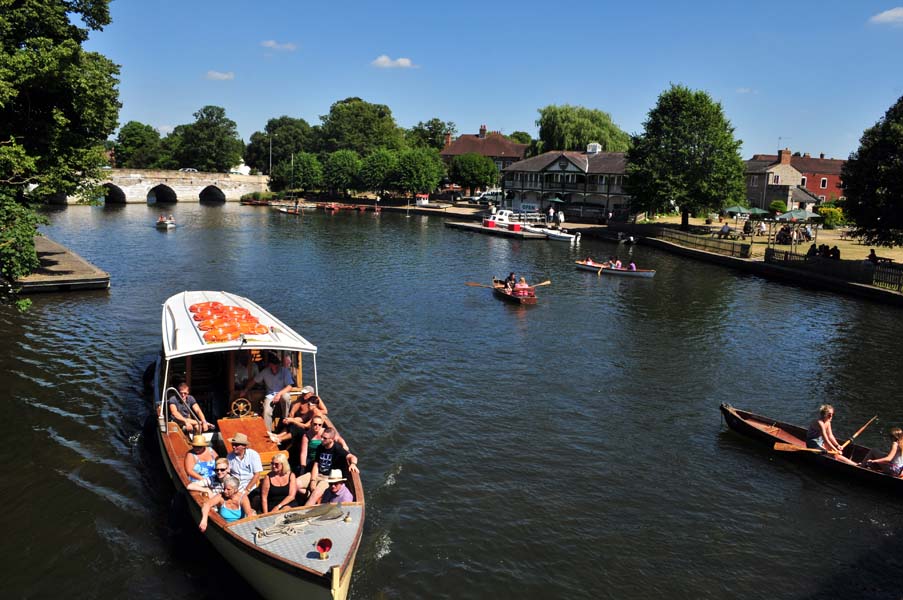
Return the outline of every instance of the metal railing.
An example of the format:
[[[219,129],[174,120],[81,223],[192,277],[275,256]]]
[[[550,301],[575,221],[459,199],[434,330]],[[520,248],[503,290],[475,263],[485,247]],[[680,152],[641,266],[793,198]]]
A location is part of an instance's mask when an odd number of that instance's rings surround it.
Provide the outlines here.
[[[669,229],[660,229],[654,234],[657,238],[688,247],[728,256],[743,258],[749,258],[751,245],[747,243],[731,241],[713,238],[709,235],[700,235]]]
[[[888,263],[880,263],[876,265],[866,260],[838,260],[815,256],[808,256],[787,251],[769,248],[765,254],[765,262],[795,268],[846,281],[870,285],[903,293],[903,265]]]

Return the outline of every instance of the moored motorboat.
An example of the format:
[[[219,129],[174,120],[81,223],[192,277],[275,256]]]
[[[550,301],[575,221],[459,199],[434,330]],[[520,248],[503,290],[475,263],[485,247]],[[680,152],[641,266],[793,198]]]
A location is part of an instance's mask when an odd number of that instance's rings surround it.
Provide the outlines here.
[[[200,400],[205,415],[218,414],[219,401],[231,407],[229,416],[219,419],[214,434],[207,434],[217,455],[224,456],[239,433],[245,435],[265,466],[279,450],[272,441],[262,419],[249,410],[262,400],[263,390],[243,398],[233,382],[240,354],[249,353],[252,357],[272,355],[281,362],[288,356],[297,367],[293,374],[299,386],[307,379],[317,393],[316,347],[271,314],[248,299],[224,292],[186,291],[166,299],[162,314],[162,349],[154,367],[154,408],[158,423],[156,431],[164,465],[178,492],[186,496],[188,508],[195,522],[199,522],[204,498],[200,492],[189,491],[184,459],[190,447],[188,437],[171,417],[167,404],[181,381],[191,384],[191,394]],[[317,506],[244,517],[230,523],[211,511],[205,535],[230,565],[266,599],[329,598],[334,600],[347,598],[357,551],[360,545],[365,513],[364,495],[358,471],[350,469],[346,476],[354,501],[336,505]]]
[[[530,287],[519,290],[513,290],[509,292],[505,287],[504,282],[498,279],[493,279],[492,286],[494,295],[499,299],[511,303],[523,305],[533,305],[537,303],[537,298],[535,294],[535,287]]]
[[[580,232],[570,233],[566,230],[559,229],[555,229],[533,225],[525,225],[524,229],[529,232],[545,235],[548,239],[556,241],[575,242],[581,238]]]
[[[774,450],[776,443],[779,447],[794,451],[781,451],[777,453],[786,457],[801,460],[817,467],[821,467],[838,475],[864,482],[890,488],[903,494],[903,479],[881,472],[839,460],[830,454],[813,451],[806,448],[806,428],[790,424],[733,407],[729,404],[723,402],[720,407],[721,413],[730,429],[753,439]],[[844,449],[843,455],[855,463],[863,462],[870,453],[870,448],[850,442]],[[880,452],[880,457],[886,453]]]
[[[615,268],[610,266],[606,263],[601,263],[582,261],[575,261],[575,265],[578,270],[582,270],[595,272],[601,274],[642,278],[651,278],[655,276],[656,270],[640,269],[633,270],[625,268]]]

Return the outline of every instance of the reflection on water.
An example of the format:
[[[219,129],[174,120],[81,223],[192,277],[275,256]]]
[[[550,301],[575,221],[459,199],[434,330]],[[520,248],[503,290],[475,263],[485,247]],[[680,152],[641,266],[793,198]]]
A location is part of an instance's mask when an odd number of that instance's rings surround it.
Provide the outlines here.
[[[134,438],[148,414],[139,379],[159,346],[161,302],[185,289],[226,289],[252,298],[319,345],[320,390],[361,462],[369,518],[353,586],[353,598],[392,597],[569,597],[643,598],[806,597],[861,590],[896,593],[898,576],[851,568],[896,553],[903,519],[892,497],[809,472],[723,431],[717,408],[722,401],[801,424],[822,401],[836,405],[838,434],[847,435],[877,412],[883,422],[862,435],[865,444],[886,447],[881,430],[900,421],[892,359],[901,351],[901,322],[892,308],[776,284],[652,250],[583,239],[579,246],[497,238],[446,229],[438,218],[353,212],[309,213],[300,218],[249,206],[177,204],[171,208],[180,227],[167,233],[155,230],[156,207],[74,207],[50,213],[49,235],[112,274],[110,291],[34,297],[34,309],[25,317],[1,308],[0,377],[13,421],[2,451],[5,470],[18,473],[23,492],[11,495],[8,532],[1,543],[12,596],[45,596],[76,585],[83,596],[254,594],[219,558],[173,505],[158,459]],[[512,306],[494,299],[490,290],[463,285],[511,271],[532,281],[550,280],[535,307]],[[654,280],[619,280],[573,269],[574,259],[615,255],[658,271]]]

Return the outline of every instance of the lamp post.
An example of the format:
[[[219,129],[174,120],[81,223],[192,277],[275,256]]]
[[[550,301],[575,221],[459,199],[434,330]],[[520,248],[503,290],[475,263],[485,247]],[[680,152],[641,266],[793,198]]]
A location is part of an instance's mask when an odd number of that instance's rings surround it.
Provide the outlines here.
[[[272,175],[272,139],[273,135],[271,132],[268,137],[269,137],[269,164],[268,175]]]

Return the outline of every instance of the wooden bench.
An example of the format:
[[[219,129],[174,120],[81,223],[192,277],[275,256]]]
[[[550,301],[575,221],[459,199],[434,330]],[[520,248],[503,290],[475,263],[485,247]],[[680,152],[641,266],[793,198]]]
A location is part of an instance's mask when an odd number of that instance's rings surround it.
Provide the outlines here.
[[[265,473],[272,460],[273,456],[279,452],[278,446],[270,439],[262,417],[254,417],[224,418],[219,420],[217,424],[227,451],[232,452],[232,444],[230,440],[238,433],[244,433],[249,438],[249,446],[260,454]]]

